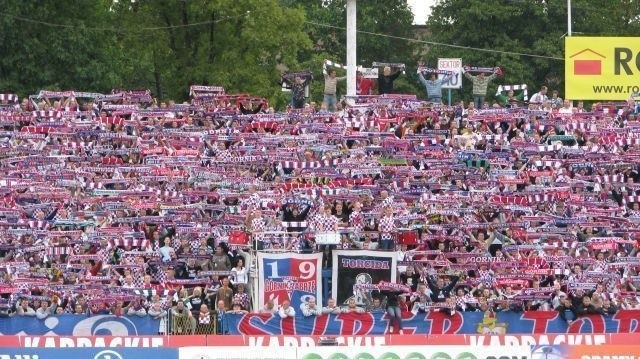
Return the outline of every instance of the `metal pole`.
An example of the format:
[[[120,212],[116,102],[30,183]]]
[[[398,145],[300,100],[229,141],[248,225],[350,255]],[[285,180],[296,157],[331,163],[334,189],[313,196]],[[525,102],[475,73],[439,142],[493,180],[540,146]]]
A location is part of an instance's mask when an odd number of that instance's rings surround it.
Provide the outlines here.
[[[452,94],[451,88],[449,88],[448,91],[448,106],[451,106],[451,102]]]
[[[356,96],[356,18],[356,0],[347,0],[347,81],[347,96]]]
[[[572,21],[571,4],[571,0],[567,0],[567,30],[568,28],[567,34],[568,36],[572,36]]]

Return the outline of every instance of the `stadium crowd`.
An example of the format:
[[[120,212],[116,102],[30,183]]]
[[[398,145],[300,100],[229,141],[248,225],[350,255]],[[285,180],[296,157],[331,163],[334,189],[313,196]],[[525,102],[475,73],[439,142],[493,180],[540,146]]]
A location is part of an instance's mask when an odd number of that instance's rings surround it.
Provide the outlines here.
[[[393,82],[402,68],[386,67],[378,79],[382,95],[373,95],[375,82],[358,75],[359,96],[336,102],[336,72],[326,72],[325,101],[320,107],[303,95],[309,72],[283,76],[292,89],[292,103],[284,112],[276,113],[263,98],[227,93],[220,87],[192,86],[190,103],[157,102],[147,90],[115,90],[110,94],[44,91],[21,101],[13,94],[0,95],[0,266],[3,315],[46,317],[60,313],[150,316],[159,319],[170,313],[206,324],[210,313],[259,311],[296,315],[290,304],[253,306],[250,288],[254,251],[325,252],[324,265],[330,268],[334,248],[397,251],[399,282],[411,289],[406,293],[374,290],[366,307],[337,305],[332,298],[322,309],[309,301],[300,314],[398,310],[403,311],[482,311],[557,310],[568,322],[585,313],[613,314],[618,309],[639,309],[640,169],[640,125],[634,100],[618,103],[596,103],[589,109],[541,89],[527,104],[519,90],[504,91],[495,103],[484,102],[489,83],[499,75],[499,69],[467,68],[466,76],[473,82],[474,102],[442,105],[441,80],[422,67],[418,75],[430,101],[419,101],[415,95],[393,95]]]

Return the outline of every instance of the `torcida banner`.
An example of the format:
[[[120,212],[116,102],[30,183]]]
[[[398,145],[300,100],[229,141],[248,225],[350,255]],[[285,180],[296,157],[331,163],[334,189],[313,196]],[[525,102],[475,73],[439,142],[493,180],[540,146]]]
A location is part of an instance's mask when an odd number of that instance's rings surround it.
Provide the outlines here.
[[[389,282],[395,282],[396,278],[396,270],[397,254],[394,252],[386,252],[362,250],[333,250],[332,292],[339,306],[343,306],[347,305],[350,299],[355,299],[357,305],[366,306],[372,301],[371,294],[372,293],[353,287],[358,284],[377,284],[382,281]]]
[[[635,93],[640,93],[640,37],[572,37],[565,37],[565,98],[573,100],[627,100]]]

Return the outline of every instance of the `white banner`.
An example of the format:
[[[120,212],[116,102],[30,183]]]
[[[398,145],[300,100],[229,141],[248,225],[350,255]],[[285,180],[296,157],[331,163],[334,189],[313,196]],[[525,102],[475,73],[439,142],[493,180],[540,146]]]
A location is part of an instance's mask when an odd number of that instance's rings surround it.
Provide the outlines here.
[[[363,77],[368,78],[373,78],[377,79],[378,77],[379,69],[377,68],[361,68],[360,70],[362,73]]]
[[[268,359],[296,359],[296,352],[295,348],[291,348],[291,350],[279,350],[276,348],[261,348],[259,351],[254,348],[242,347],[212,347],[183,347],[179,348],[179,358],[182,359]]]
[[[268,347],[259,349],[244,347],[179,347],[179,359],[186,359],[315,359],[474,359],[497,358],[529,358],[533,359],[544,358],[544,353],[540,357],[537,352],[532,355],[531,347],[520,346],[477,347],[460,345],[442,346],[432,345],[434,346],[410,346],[362,347],[329,346],[323,347],[293,347],[283,350],[276,347]],[[548,359],[557,358],[556,356],[549,356]]]
[[[303,347],[297,348],[297,357],[301,359],[469,359],[502,358],[531,358],[531,351],[528,347],[522,346],[504,347],[482,347],[460,346],[392,346],[387,347],[369,348],[358,347]]]
[[[301,312],[301,305],[307,302],[310,297],[315,297],[317,306],[322,308],[322,253],[307,254],[287,253],[264,253],[258,252],[258,270],[259,274],[258,289],[258,309],[262,308],[269,300],[273,300],[276,307],[287,300],[291,302],[291,305],[297,313]]]
[[[442,88],[447,89],[462,89],[462,67],[463,67],[461,58],[438,58],[438,70],[444,70],[453,72],[453,74],[447,81],[442,84]],[[438,75],[441,80],[445,75]]]

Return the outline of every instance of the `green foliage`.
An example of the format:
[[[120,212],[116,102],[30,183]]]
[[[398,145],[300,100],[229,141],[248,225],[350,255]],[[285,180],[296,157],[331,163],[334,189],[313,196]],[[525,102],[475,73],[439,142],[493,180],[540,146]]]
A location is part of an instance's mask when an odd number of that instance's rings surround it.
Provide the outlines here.
[[[182,101],[188,97],[188,86],[194,84],[212,84],[224,86],[231,92],[243,92],[275,99],[283,97],[277,84],[280,74],[277,65],[281,63],[296,65],[300,50],[311,48],[311,42],[303,30],[305,15],[302,10],[282,7],[277,0],[229,0],[211,1],[139,0],[135,1],[83,0],[72,2],[47,0],[18,2],[0,0],[0,72],[0,92],[17,92],[24,96],[43,88],[64,90],[69,89],[106,92],[114,88],[149,88],[161,99],[170,98]]]
[[[498,84],[515,84],[526,83],[534,93],[540,86],[545,85],[562,93],[564,89],[564,62],[560,60],[503,54],[498,51],[505,51],[563,58],[564,54],[564,36],[567,31],[567,1],[529,0],[442,0],[434,9],[427,23],[431,35],[428,40],[436,42],[461,46],[495,50],[497,52],[488,52],[439,46],[433,46],[425,60],[434,65],[438,57],[462,57],[465,64],[490,67],[499,66],[504,70],[504,76],[497,79],[489,89],[488,93],[490,101]],[[576,0],[572,5],[574,35],[596,36],[628,34],[638,33],[639,2],[631,0],[623,0],[614,2],[598,0]],[[464,82],[462,93],[457,93],[457,98],[470,98],[471,86],[470,82]]]
[[[84,0],[75,2],[59,1],[0,1],[0,8],[3,14],[0,18],[0,90],[4,92],[15,92],[23,96],[33,94],[40,89],[61,90],[74,89],[92,91],[106,91],[121,84],[122,80],[119,70],[127,61],[117,50],[116,33],[91,31],[86,28],[99,27],[116,19],[108,10],[109,1]],[[56,27],[45,26],[39,23],[22,21],[14,17],[33,19],[64,25]]]
[[[143,0],[132,4],[120,5],[115,9],[132,31],[139,27],[171,27],[160,31],[149,31],[140,33],[128,32],[124,41],[127,45],[123,50],[133,57],[142,55],[144,59],[132,69],[133,73],[153,74],[147,77],[160,97],[184,99],[187,95],[189,85],[198,84],[222,85],[231,93],[243,92],[270,98],[280,96],[277,81],[280,74],[276,66],[280,63],[296,63],[299,51],[312,45],[306,35],[301,30],[305,14],[300,10],[281,7],[275,0],[258,0],[190,1],[186,2]],[[196,23],[205,23],[200,26],[188,26]]]
[[[282,93],[277,83],[282,70],[311,70],[317,75],[312,87],[312,100],[321,102],[323,89],[321,70],[324,58],[344,63],[346,56],[346,0],[87,0],[65,1],[43,0],[22,1],[0,0],[0,92],[15,92],[22,96],[33,94],[39,89],[64,90],[71,89],[106,92],[114,88],[150,88],[159,99],[185,100],[191,84],[221,85],[233,93],[249,93],[269,98],[271,103],[281,108],[289,101],[289,94]],[[428,22],[430,34],[426,40],[462,46],[562,57],[566,27],[566,2],[543,0],[440,0]],[[403,62],[408,65],[407,73],[396,82],[397,91],[424,94],[415,75],[418,45],[400,38],[414,38],[413,16],[405,0],[361,1],[357,5],[358,25],[357,49],[359,65],[369,66],[372,61]],[[543,84],[562,91],[563,61],[439,46],[431,46],[424,60],[434,67],[438,57],[462,57],[465,64],[502,67],[506,73],[489,89],[489,94],[499,83],[510,84],[527,83],[533,90]],[[637,35],[640,31],[640,1],[573,0],[573,30],[584,35]],[[470,98],[470,85],[467,81],[458,97]],[[338,92],[345,94],[344,81]]]

